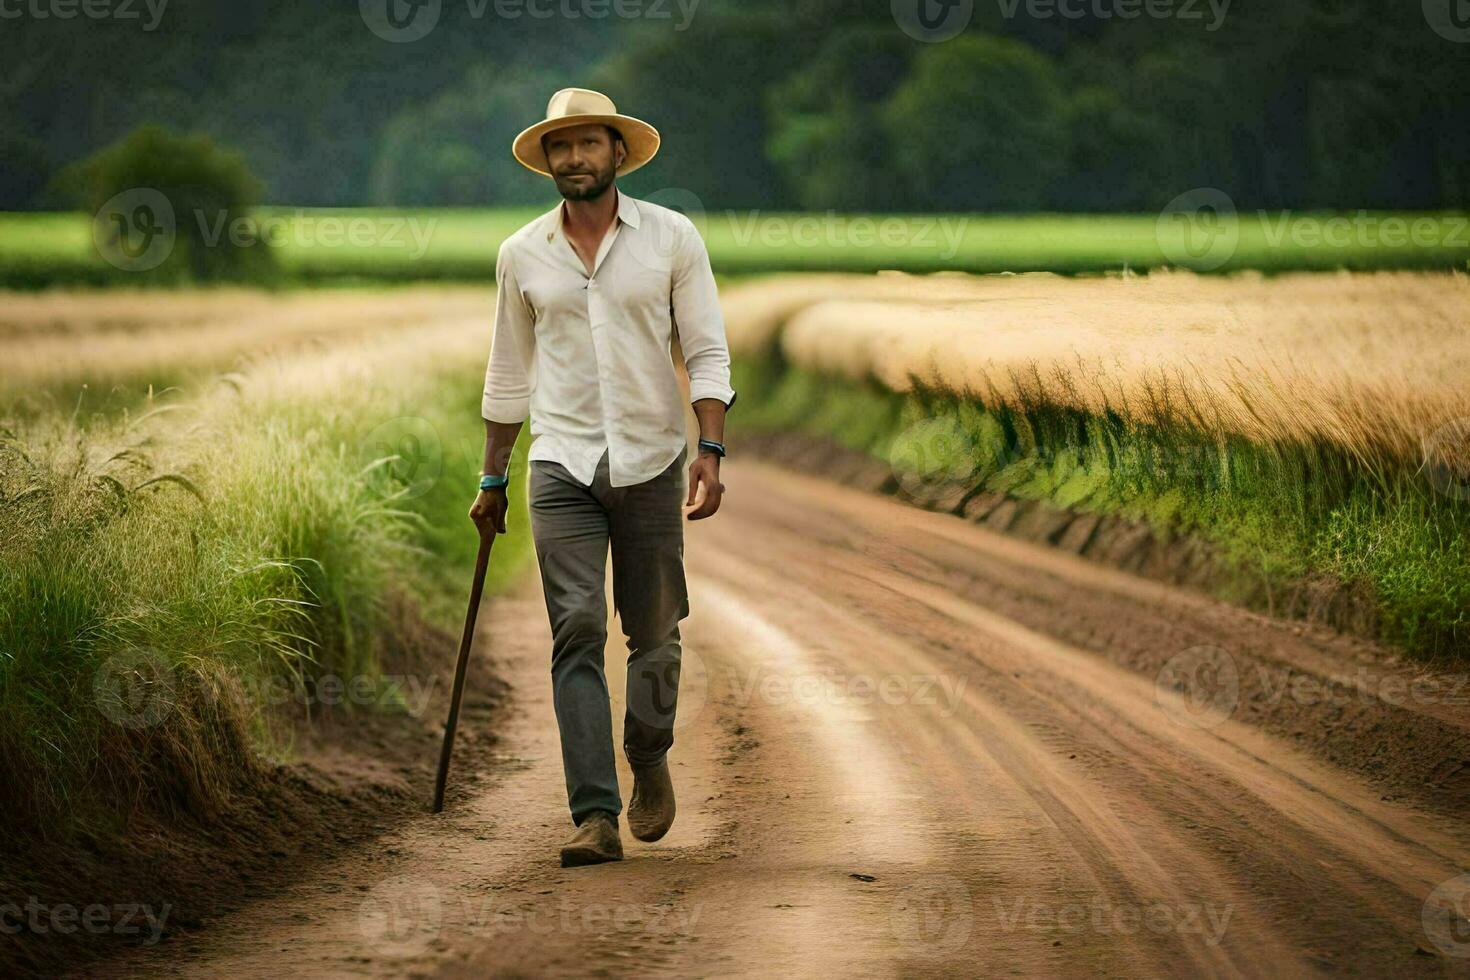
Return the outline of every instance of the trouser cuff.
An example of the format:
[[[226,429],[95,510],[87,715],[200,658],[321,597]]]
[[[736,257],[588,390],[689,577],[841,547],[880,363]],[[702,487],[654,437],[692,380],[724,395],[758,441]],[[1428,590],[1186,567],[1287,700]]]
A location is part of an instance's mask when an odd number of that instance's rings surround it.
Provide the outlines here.
[[[648,768],[656,767],[666,759],[667,750],[660,751],[653,753],[639,753],[625,747],[625,755],[631,767]]]

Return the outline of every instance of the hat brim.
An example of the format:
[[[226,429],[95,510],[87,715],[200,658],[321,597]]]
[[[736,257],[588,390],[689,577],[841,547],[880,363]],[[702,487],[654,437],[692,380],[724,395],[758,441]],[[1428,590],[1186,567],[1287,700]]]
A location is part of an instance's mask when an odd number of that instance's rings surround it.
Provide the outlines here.
[[[637,118],[620,114],[579,114],[544,120],[525,129],[513,141],[512,151],[516,159],[527,168],[544,176],[551,177],[550,167],[541,144],[541,137],[554,130],[587,124],[603,124],[615,127],[622,135],[628,152],[623,165],[616,170],[616,175],[621,176],[636,170],[654,157],[661,141],[658,131],[651,125]]]

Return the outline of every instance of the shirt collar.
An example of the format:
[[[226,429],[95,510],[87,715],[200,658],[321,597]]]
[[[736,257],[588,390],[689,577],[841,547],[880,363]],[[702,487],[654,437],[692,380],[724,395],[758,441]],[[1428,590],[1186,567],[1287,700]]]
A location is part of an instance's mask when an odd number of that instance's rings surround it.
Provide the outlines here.
[[[614,185],[613,189],[617,197],[617,219],[636,229],[640,223],[640,215],[634,198],[628,196]],[[564,200],[548,213],[546,240],[551,241],[562,230],[565,214],[565,202]]]

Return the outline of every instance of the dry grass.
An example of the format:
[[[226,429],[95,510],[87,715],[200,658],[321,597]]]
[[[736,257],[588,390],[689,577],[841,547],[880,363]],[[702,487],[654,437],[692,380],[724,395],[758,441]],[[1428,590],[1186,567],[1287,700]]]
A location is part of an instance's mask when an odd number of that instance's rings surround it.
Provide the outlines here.
[[[1055,403],[1096,413],[1112,407],[1140,419],[1185,422],[1262,441],[1328,441],[1375,465],[1388,457],[1418,459],[1428,438],[1470,411],[1470,276],[1401,273],[1212,278],[1175,273],[1138,278],[1068,279],[1046,275],[995,277],[897,275],[789,277],[732,289],[725,302],[732,346],[752,352],[778,334],[781,351],[798,367],[855,378],[872,377],[900,393],[921,382],[1011,405],[1038,394]]]
[[[233,367],[242,361],[306,346],[326,347],[360,336],[394,333],[445,320],[476,321],[474,336],[487,346],[495,294],[484,289],[428,289],[278,294],[246,290],[168,293],[11,293],[0,297],[0,398],[37,390],[72,392],[85,385],[96,391],[113,385],[173,383],[181,378]]]
[[[1147,522],[1157,535],[1197,534],[1217,547],[1244,581],[1272,590],[1342,582],[1378,622],[1381,639],[1425,657],[1470,657],[1470,385],[1470,277],[1385,273],[1212,278],[1167,273],[1128,278],[1065,279],[1052,276],[788,277],[727,290],[724,303],[744,407],[739,426],[810,431],[866,453],[939,493],[930,500],[955,509],[981,491]],[[1238,598],[1223,578],[1220,597]]]

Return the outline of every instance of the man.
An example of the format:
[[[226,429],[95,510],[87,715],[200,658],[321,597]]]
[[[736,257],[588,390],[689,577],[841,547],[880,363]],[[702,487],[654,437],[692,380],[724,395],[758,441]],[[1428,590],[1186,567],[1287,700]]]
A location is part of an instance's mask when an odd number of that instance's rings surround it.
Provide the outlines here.
[[[666,756],[673,739],[680,656],[679,622],[689,611],[684,573],[681,501],[694,521],[716,513],[724,489],[719,479],[725,412],[734,403],[724,326],[707,251],[691,220],[678,212],[625,196],[614,179],[649,162],[661,137],[650,124],[623,114],[601,93],[570,87],[553,94],[544,120],[524,130],[513,142],[513,155],[527,168],[553,179],[564,201],[505,240],[497,257],[498,299],[482,407],[487,432],[482,488],[469,514],[478,526],[506,532],[507,466],[523,420],[531,419],[528,487],[532,530],[552,632],[552,684],[569,804],[576,831],[560,852],[563,867],[621,859],[619,794],[603,660],[606,637],[604,573],[611,548],[615,606],[629,645],[623,749],[635,776],[627,823],[638,840],[659,840],[675,817],[675,799]],[[684,481],[687,444],[683,398],[671,354],[676,333],[685,359],[701,439]]]

